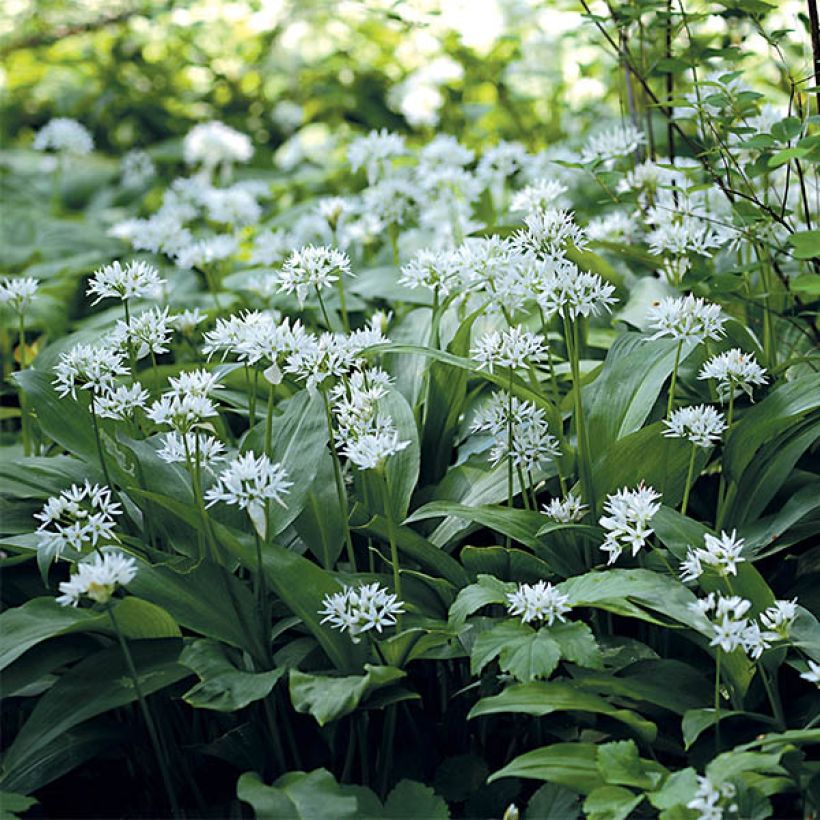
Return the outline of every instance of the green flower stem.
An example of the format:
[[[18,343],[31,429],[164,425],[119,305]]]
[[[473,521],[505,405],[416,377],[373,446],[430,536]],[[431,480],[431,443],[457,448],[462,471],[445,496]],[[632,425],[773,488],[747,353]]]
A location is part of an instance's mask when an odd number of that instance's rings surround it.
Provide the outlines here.
[[[734,497],[733,488],[727,494],[727,487],[724,469],[724,465],[722,463],[719,481],[717,510],[715,528],[720,529],[724,521],[728,499]],[[727,414],[727,425],[724,437],[724,457],[725,455],[725,446],[733,424],[735,383],[732,379],[729,386],[730,390],[729,404]]]
[[[781,702],[773,686],[768,672],[763,664],[759,662],[758,668],[764,688],[773,711],[774,716],[778,723],[781,731],[786,730],[786,724]]]
[[[715,754],[719,752],[721,746],[720,727],[720,680],[721,658],[722,653],[720,647],[717,647],[715,656],[716,662],[715,672],[714,695],[715,727]]]
[[[322,389],[321,393],[324,405],[329,439],[329,446],[331,453],[334,472],[334,478],[339,506],[342,519],[348,558],[353,572],[357,572],[355,554],[350,530],[347,498],[342,473],[341,464],[336,447],[334,436],[332,415],[329,400],[326,391]]]
[[[319,304],[322,316],[326,326],[328,330],[332,330],[330,319],[319,288],[318,286],[314,286],[314,290],[316,294]]]
[[[695,464],[697,445],[693,443],[692,445],[688,469],[681,506],[681,514],[684,515],[686,514],[690,492],[692,484]]]
[[[130,315],[129,302],[128,298],[123,300],[124,315],[126,326],[126,332],[125,336],[127,353],[132,379],[135,378],[136,372],[136,360],[134,354],[133,346],[129,335],[128,334],[130,327]]]
[[[94,390],[91,391],[90,408],[98,455],[107,486],[113,490],[113,487],[102,447],[99,424],[99,420],[96,411]]]
[[[597,508],[592,475],[591,461],[582,401],[580,367],[578,358],[577,329],[577,322],[572,322],[566,308],[563,313],[564,334],[570,361],[573,385],[574,420],[576,429],[578,454],[579,476],[583,495],[593,517],[597,515]]]
[[[510,368],[509,378],[508,401],[507,438],[507,502],[510,509],[514,508],[514,489],[513,466],[513,431],[512,408],[513,392],[512,394],[513,382],[513,372]],[[506,547],[510,549],[511,543],[509,534],[506,538]]]
[[[274,404],[274,384],[269,384],[267,405],[265,426],[264,447],[264,452],[270,459],[272,456],[271,450],[272,448],[272,427]]]
[[[24,392],[21,387],[18,394],[21,418],[21,431],[24,455],[28,457],[31,453],[31,443],[29,419],[29,414]],[[18,347],[20,371],[24,370],[28,365],[28,360],[26,347],[24,315],[21,311],[19,315],[18,338]]]
[[[161,747],[155,724],[150,709],[141,689],[137,672],[130,651],[114,614],[113,606],[109,605],[107,611],[122,650],[146,726],[156,759],[160,769],[164,786],[174,818],[181,817],[179,805],[170,775],[167,761]]]
[[[400,569],[394,520],[390,500],[389,480],[385,463],[376,470],[381,476],[381,487],[390,548],[393,579],[394,591],[398,599],[402,600]],[[402,614],[396,614],[397,632],[401,631]]]
[[[287,766],[281,741],[279,735],[276,711],[276,704],[274,692],[270,692],[262,701],[264,714],[272,744],[275,757],[281,773],[287,771]]]
[[[349,318],[347,313],[345,292],[343,278],[342,274],[340,272],[336,285],[340,301],[340,310],[344,329],[346,333],[350,332]]]
[[[528,497],[528,485],[524,478],[524,474],[520,466],[521,465],[516,465],[516,473],[518,477],[524,508],[528,510],[530,509],[530,500]]]
[[[667,408],[665,417],[668,421],[672,412],[678,372],[683,343],[682,338],[677,344],[671,379],[668,397]]]

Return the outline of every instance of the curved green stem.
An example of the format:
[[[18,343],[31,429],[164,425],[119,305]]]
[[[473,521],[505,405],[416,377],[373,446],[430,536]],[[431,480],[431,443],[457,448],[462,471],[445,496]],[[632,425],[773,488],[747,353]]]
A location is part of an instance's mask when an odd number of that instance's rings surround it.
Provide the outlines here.
[[[394,520],[390,501],[389,480],[385,464],[378,471],[381,477],[381,485],[385,516],[387,524],[392,567],[394,591],[398,599],[402,600],[400,569]],[[396,617],[397,623],[397,633],[401,630],[401,617],[399,613]]]
[[[682,338],[678,343],[676,350],[671,379],[668,398],[666,414],[665,418],[668,420],[670,417],[672,412],[674,401],[674,397],[676,386],[681,353],[683,344]]]
[[[688,469],[681,506],[681,514],[686,515],[689,497],[692,484],[695,464],[697,444],[692,444]]]

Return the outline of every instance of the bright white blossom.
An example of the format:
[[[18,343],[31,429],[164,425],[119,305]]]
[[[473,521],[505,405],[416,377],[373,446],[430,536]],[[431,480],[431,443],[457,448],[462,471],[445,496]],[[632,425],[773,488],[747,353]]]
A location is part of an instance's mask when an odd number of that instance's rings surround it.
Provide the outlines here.
[[[605,310],[610,311],[611,305],[618,301],[614,295],[615,287],[594,273],[580,271],[574,263],[562,259],[557,261],[547,260],[543,265],[536,265],[533,269],[534,278],[531,289],[537,303],[546,316],[552,316],[566,311],[570,318],[597,316]]]
[[[33,515],[41,523],[38,529],[38,547],[58,557],[66,547],[80,551],[113,541],[118,540],[115,533],[116,517],[123,513],[120,504],[111,500],[111,491],[108,487],[90,483],[87,479],[83,485],[73,485],[58,495],[49,498],[41,511]]]
[[[807,662],[808,666],[808,670],[800,675],[801,678],[820,687],[820,663],[816,663],[809,659]]]
[[[102,418],[108,418],[118,420],[132,418],[136,409],[144,409],[149,398],[149,394],[138,381],[130,385],[119,385],[111,390],[100,395],[96,400],[96,412]]]
[[[718,538],[710,533],[704,533],[704,547],[689,547],[685,558],[681,565],[681,577],[684,582],[695,580],[702,574],[705,566],[713,567],[720,576],[737,575],[737,564],[745,561],[741,554],[744,546],[744,539],[738,538],[735,529],[729,535],[723,530]]]
[[[489,332],[479,338],[471,352],[471,356],[479,365],[479,369],[485,368],[492,374],[495,366],[517,369],[538,365],[546,356],[546,347],[544,337],[540,334],[531,333],[517,325],[506,330]]]
[[[188,132],[183,142],[183,155],[186,163],[190,165],[201,165],[209,171],[220,165],[229,166],[236,162],[248,162],[253,154],[253,147],[249,137],[219,121],[212,121],[196,125]]]
[[[534,183],[513,194],[510,207],[511,211],[529,213],[562,207],[565,203],[563,197],[567,190],[567,186],[558,180],[540,179]]]
[[[176,266],[183,269],[202,268],[213,265],[231,257],[239,251],[239,242],[235,237],[227,234],[219,234],[183,245],[174,252]]]
[[[4,277],[0,282],[0,307],[7,306],[20,315],[24,314],[36,295],[40,283],[37,279],[30,277]]]
[[[92,558],[75,564],[73,573],[68,581],[59,583],[60,596],[55,600],[62,606],[77,606],[82,597],[86,596],[99,605],[109,603],[118,586],[125,586],[133,580],[137,573],[137,565],[135,559],[115,550],[105,550],[102,555],[95,553]]]
[[[719,441],[727,425],[723,414],[707,404],[680,408],[672,413],[669,419],[663,422],[668,429],[664,432],[664,436],[674,438],[685,438],[693,444],[706,449]]]
[[[727,801],[732,801],[736,794],[736,790],[733,784],[727,781],[716,787],[707,776],[697,776],[698,788],[693,799],[686,804],[687,808],[698,813],[697,820],[723,820],[724,812],[735,813],[739,810],[737,805]]]
[[[719,305],[708,303],[701,298],[695,298],[692,294],[679,298],[668,297],[653,305],[648,314],[647,319],[650,327],[656,331],[649,339],[656,339],[668,336],[679,341],[693,341],[698,344],[708,339],[717,340],[724,334],[723,325],[725,321]]]
[[[607,564],[613,564],[625,549],[631,548],[632,556],[636,556],[652,534],[651,523],[653,517],[661,508],[659,500],[662,496],[652,488],[641,484],[636,490],[624,488],[608,496],[604,505],[604,515],[599,519],[599,523],[607,532],[605,540],[599,549],[609,553]]]
[[[535,621],[545,621],[548,626],[552,626],[556,622],[566,622],[565,614],[570,611],[569,596],[562,593],[550,583],[544,581],[540,581],[535,584],[520,584],[515,592],[507,594],[509,615],[520,616],[523,623],[529,623]]]
[[[223,443],[214,437],[194,431],[182,435],[173,431],[166,434],[163,438],[163,445],[157,452],[158,457],[167,463],[179,463],[188,465],[198,460],[199,466],[211,469],[215,463],[224,460],[225,447]]]
[[[129,262],[123,267],[118,260],[96,271],[90,281],[86,294],[98,296],[92,304],[96,304],[105,298],[117,298],[121,300],[151,298],[165,281],[160,279],[157,269],[142,261],[135,261]]]
[[[407,153],[404,137],[383,128],[379,131],[373,130],[367,136],[356,139],[349,144],[347,155],[352,171],[357,172],[361,167],[366,170],[368,183],[372,185],[389,171],[394,159]]]
[[[738,347],[711,357],[703,366],[698,376],[701,380],[714,379],[717,383],[717,391],[722,402],[737,394],[737,391],[742,390],[751,398],[754,387],[761,386],[767,382],[766,371],[757,362],[753,354],[743,352]]]
[[[136,358],[141,359],[151,354],[155,356],[167,353],[169,349],[168,345],[173,334],[173,322],[174,318],[167,307],[161,310],[157,307],[136,316],[131,316],[129,321],[119,320],[111,336],[111,342],[113,346],[123,351],[127,351],[129,347]]]
[[[173,391],[164,394],[152,404],[147,413],[148,418],[159,426],[167,426],[180,434],[184,434],[207,424],[207,420],[218,415],[217,407],[207,396],[192,394],[183,394]]]
[[[320,246],[306,246],[292,253],[276,275],[280,292],[295,293],[301,305],[303,305],[311,289],[322,290],[338,280],[342,276],[351,274],[350,261],[346,254],[333,248]]]
[[[70,395],[73,399],[77,398],[76,389],[90,390],[94,396],[114,389],[117,378],[128,374],[123,354],[111,348],[107,347],[78,344],[68,351],[61,353],[57,364],[54,368],[55,378],[53,382],[61,398]]]
[[[555,498],[541,508],[545,514],[556,522],[565,524],[574,523],[582,520],[588,508],[577,496],[571,492],[563,499]]]
[[[457,255],[451,251],[437,251],[425,249],[418,252],[409,262],[402,266],[399,283],[410,288],[418,288],[425,287],[442,296],[446,296],[457,289],[461,281],[461,262]]]
[[[377,583],[352,587],[344,586],[342,592],[325,595],[322,602],[324,607],[318,613],[325,616],[320,623],[329,623],[332,627],[348,633],[353,643],[359,643],[361,634],[373,629],[380,633],[387,627],[395,625],[397,615],[403,612],[404,603]]]
[[[590,137],[583,149],[580,160],[584,164],[599,162],[610,163],[617,159],[634,153],[647,141],[644,133],[636,128],[631,122],[626,121],[609,130]]]
[[[94,145],[91,134],[81,123],[69,118],[59,117],[51,120],[37,132],[32,146],[37,150],[42,151],[51,150],[61,153],[77,155],[87,155],[93,151]]]
[[[577,225],[571,212],[555,207],[530,213],[525,219],[526,228],[512,236],[512,247],[522,254],[531,254],[541,259],[561,255],[566,251],[569,243],[580,249],[586,248],[586,235],[584,229]]]

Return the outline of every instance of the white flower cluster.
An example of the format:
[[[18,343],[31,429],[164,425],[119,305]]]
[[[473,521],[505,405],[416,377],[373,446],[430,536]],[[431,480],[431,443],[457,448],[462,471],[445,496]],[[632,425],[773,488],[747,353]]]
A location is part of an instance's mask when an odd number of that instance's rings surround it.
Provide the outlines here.
[[[583,149],[580,159],[582,163],[587,164],[601,162],[608,165],[620,158],[634,153],[647,141],[644,133],[636,128],[631,122],[626,121],[610,129],[590,137]]]
[[[651,520],[661,507],[659,500],[662,496],[652,488],[641,483],[637,489],[631,490],[624,488],[607,497],[604,507],[604,515],[599,519],[599,523],[607,532],[605,540],[599,549],[610,554],[607,563],[612,564],[617,560],[625,549],[631,548],[632,556],[636,556],[652,534]]]
[[[307,246],[293,252],[285,262],[281,269],[275,276],[280,292],[295,293],[302,306],[312,288],[320,291],[336,282],[342,276],[351,274],[350,261],[346,254],[333,248],[323,247]]]
[[[148,153],[139,149],[135,149],[126,153],[121,160],[121,168],[122,184],[127,188],[140,188],[156,175],[156,169],[152,159]]]
[[[494,441],[489,456],[494,466],[509,458],[514,467],[530,471],[547,461],[557,458],[560,454],[558,439],[548,432],[548,425],[544,411],[533,403],[500,391],[493,394],[487,404],[476,413],[471,426],[471,432],[488,432]]]
[[[739,596],[725,596],[711,592],[708,596],[688,605],[691,610],[708,622],[708,630],[711,635],[710,645],[729,653],[741,647],[753,660],[757,660],[774,642],[788,639],[791,626],[797,615],[797,598],[791,601],[779,600],[760,614],[759,621],[746,616],[752,605],[750,601]]]
[[[712,379],[716,381],[718,394],[722,402],[736,395],[739,390],[745,392],[751,400],[754,387],[761,386],[767,382],[766,371],[757,362],[753,354],[746,353],[737,348],[713,356],[704,364],[698,376],[702,380]]]
[[[150,355],[156,356],[169,352],[168,346],[173,334],[175,316],[170,313],[167,307],[162,309],[154,308],[131,317],[127,322],[119,319],[110,339],[110,344],[113,349],[125,352],[130,348],[132,355],[138,360]]]
[[[722,820],[724,812],[735,813],[739,810],[737,804],[730,802],[736,797],[736,787],[730,782],[726,781],[717,786],[712,783],[707,776],[697,776],[698,788],[693,799],[686,804],[687,808],[699,813],[696,820]]]
[[[575,523],[581,521],[586,513],[588,506],[582,503],[581,499],[571,492],[563,499],[555,498],[543,507],[543,512],[555,522],[565,524]]]
[[[102,418],[118,420],[133,418],[136,409],[144,409],[149,399],[149,394],[139,382],[135,381],[130,385],[120,385],[106,392],[101,393],[95,400],[97,414]]]
[[[200,466],[212,471],[215,464],[220,461],[224,460],[225,445],[215,437],[203,434],[199,429],[183,434],[172,431],[163,436],[163,445],[157,452],[158,457],[169,464],[180,463],[192,468],[197,461]]]
[[[800,675],[801,678],[820,687],[820,663],[817,663],[809,659],[807,662],[808,670]]]
[[[518,326],[514,326],[502,331],[492,331],[485,334],[477,340],[471,352],[471,356],[479,365],[479,369],[486,369],[492,374],[495,367],[503,367],[515,370],[537,365],[546,357],[546,347],[544,337],[540,334],[531,333]]]
[[[210,171],[220,165],[231,165],[236,162],[248,162],[253,154],[253,147],[249,137],[219,121],[211,121],[196,125],[187,133],[183,142],[183,155],[186,163],[190,165],[201,165]]]
[[[378,131],[373,130],[367,136],[358,138],[352,141],[348,148],[347,158],[354,173],[362,168],[366,170],[368,181],[372,186],[380,177],[389,173],[393,160],[407,153],[404,137],[398,134],[392,133],[384,128]]]
[[[137,565],[135,559],[128,557],[119,551],[107,550],[101,554],[95,553],[91,560],[77,563],[69,580],[59,584],[60,595],[56,600],[62,606],[77,606],[82,597],[86,596],[99,605],[109,603],[118,586],[125,586],[133,580],[137,573]]]
[[[692,294],[678,298],[669,297],[663,299],[651,308],[647,317],[649,326],[656,331],[649,339],[656,339],[668,336],[679,341],[693,341],[698,344],[708,339],[716,340],[723,336],[725,319],[721,314],[720,305],[707,303],[701,298],[695,298]]]
[[[737,575],[737,564],[745,561],[741,554],[744,546],[744,539],[738,538],[735,529],[729,535],[723,530],[718,538],[710,533],[704,534],[704,546],[696,548],[689,546],[686,557],[681,564],[681,578],[685,583],[694,580],[701,576],[704,570],[704,565],[714,568],[720,576]]]
[[[512,195],[510,209],[514,212],[532,213],[534,212],[562,208],[565,202],[563,196],[567,190],[567,186],[558,180],[541,178],[532,184],[527,186]]]
[[[25,313],[36,295],[39,285],[39,281],[31,277],[4,277],[0,282],[0,307],[7,306],[20,315]]]
[[[574,220],[572,213],[563,209],[550,208],[529,213],[524,220],[526,227],[512,236],[512,247],[521,253],[543,259],[562,255],[570,243],[579,249],[584,249],[587,243],[585,231]]]
[[[373,629],[380,633],[387,627],[395,625],[397,615],[404,612],[404,603],[377,583],[359,585],[355,588],[344,586],[342,592],[325,595],[322,602],[324,607],[318,613],[325,616],[321,622],[328,623],[333,627],[349,634],[353,643],[359,643],[363,633]]]
[[[129,262],[123,267],[118,260],[99,269],[94,273],[85,294],[98,296],[91,304],[95,305],[105,298],[116,298],[121,300],[154,298],[165,281],[159,278],[159,274],[156,268],[142,261],[135,261]]]
[[[72,154],[77,156],[90,154],[94,147],[93,139],[90,133],[81,123],[69,118],[59,117],[51,120],[37,132],[33,145],[34,149],[41,151],[52,150],[59,153]]]
[[[111,500],[111,491],[108,487],[90,483],[87,479],[83,485],[73,485],[58,495],[49,498],[41,511],[34,514],[34,518],[40,521],[38,548],[53,554],[58,557],[66,547],[81,551],[118,540],[115,533],[116,517],[123,513],[120,504]]]
[[[69,395],[76,400],[78,388],[91,391],[93,397],[106,394],[115,389],[117,378],[128,374],[123,353],[109,347],[88,345],[81,343],[60,354],[58,362],[54,368],[55,378],[53,382],[61,398]]]
[[[664,421],[667,428],[663,435],[672,438],[684,438],[696,446],[707,448],[720,441],[721,435],[727,426],[723,414],[712,407],[707,405],[681,407],[672,413],[669,419]]]
[[[545,621],[548,626],[552,626],[556,622],[566,622],[565,614],[571,610],[568,596],[562,593],[549,582],[540,581],[533,585],[521,583],[515,592],[507,594],[509,615],[520,616],[522,623],[530,623],[534,621]]]

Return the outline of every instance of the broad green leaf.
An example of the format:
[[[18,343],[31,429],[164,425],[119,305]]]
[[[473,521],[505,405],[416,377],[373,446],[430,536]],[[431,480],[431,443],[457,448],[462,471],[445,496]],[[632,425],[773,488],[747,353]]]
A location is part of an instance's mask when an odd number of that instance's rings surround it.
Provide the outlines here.
[[[527,806],[525,817],[534,820],[576,820],[580,814],[580,799],[577,793],[565,787],[552,783],[547,783],[539,788],[531,798]]]
[[[704,543],[704,534],[713,534],[709,528],[689,517],[682,515],[676,510],[664,504],[652,520],[652,527],[658,538],[669,550],[678,561],[684,560],[689,547],[702,547]]]
[[[459,557],[464,569],[474,578],[481,574],[493,575],[503,580],[527,583],[534,583],[553,574],[550,565],[541,559],[521,549],[496,546],[484,546],[480,547],[466,546],[461,551]]]
[[[582,667],[593,669],[600,669],[603,665],[602,653],[589,626],[581,621],[557,623],[547,628],[550,638],[556,642],[560,648],[562,659],[577,664]]]
[[[607,743],[598,747],[598,766],[603,778],[607,784],[623,786],[631,786],[642,789],[654,788],[660,781],[666,770],[657,763],[650,766],[644,764],[639,755],[638,748],[633,740],[626,740]]]
[[[334,482],[333,463],[328,450],[321,459],[314,482],[305,495],[304,504],[301,512],[294,522],[294,528],[305,543],[313,556],[317,558],[323,567],[329,571],[333,568],[343,548],[344,542],[343,518]]]
[[[654,723],[629,710],[617,708],[600,696],[579,690],[574,684],[562,681],[550,681],[510,685],[499,694],[483,698],[470,710],[469,719],[494,714],[514,713],[525,714],[541,717],[557,711],[580,711],[604,715],[625,724],[642,738],[651,742],[656,736],[657,728]]]
[[[202,639],[187,644],[180,656],[179,663],[195,671],[201,681],[185,693],[182,698],[193,707],[225,712],[232,712],[264,698],[271,692],[275,684],[284,673],[284,669],[280,668],[262,672],[255,672],[237,668],[228,658],[224,646],[215,641]]]
[[[528,682],[538,678],[548,678],[557,666],[561,656],[560,646],[551,636],[547,628],[536,631],[518,621],[504,620],[488,630],[481,632],[474,641],[471,652],[471,673],[478,676],[486,665],[497,658],[502,671],[510,673],[519,681]]]
[[[718,721],[718,716],[713,708],[700,708],[687,711],[683,718],[681,727],[684,739],[685,748],[689,749],[692,745],[705,730],[714,726]],[[768,716],[739,710],[721,710],[719,717],[721,722],[734,717],[742,717],[744,722],[749,721],[776,724],[776,720]]]
[[[12,820],[39,802],[34,798],[21,794],[8,791],[0,791],[0,820]]]
[[[507,593],[515,591],[516,585],[512,583],[501,581],[492,576],[480,575],[476,583],[462,589],[450,609],[449,620],[451,625],[456,626],[463,624],[467,617],[488,604],[507,604]]]
[[[793,233],[789,238],[789,243],[793,248],[793,255],[798,259],[811,259],[820,257],[820,230],[804,230]]]
[[[518,777],[545,781],[566,787],[582,794],[587,794],[604,784],[597,766],[596,746],[591,743],[582,743],[558,743],[528,752],[516,758],[504,767],[490,776],[489,783],[505,777]]]
[[[606,785],[594,789],[586,798],[583,805],[584,811],[588,820],[626,820],[644,799],[642,794],[637,795],[628,789],[618,786]]]
[[[114,609],[117,625],[126,637],[133,639],[168,638],[181,637],[179,627],[173,617],[162,607],[145,600],[132,596],[128,596],[116,602]]]
[[[684,805],[690,801],[697,790],[698,785],[696,772],[693,768],[689,767],[670,774],[663,784],[661,788],[646,795],[654,807],[662,810]]]
[[[370,693],[383,687],[388,686],[405,677],[405,672],[394,667],[365,665],[366,674],[357,676],[336,677],[308,674],[295,669],[290,670],[289,685],[292,704],[297,712],[311,714],[321,726],[353,712]]]
[[[279,820],[341,820],[358,817],[358,801],[350,787],[339,786],[332,774],[324,769],[317,769],[309,773],[301,772],[291,772],[281,777],[271,786],[266,786],[255,772],[249,772],[241,775],[237,784],[237,795],[239,799],[251,805],[257,818],[275,818]]]
[[[446,804],[442,798],[435,794],[431,788],[422,784],[405,779],[400,781],[390,793],[385,803],[383,818],[393,820],[417,820],[421,818],[432,820],[448,820],[450,813]]]

